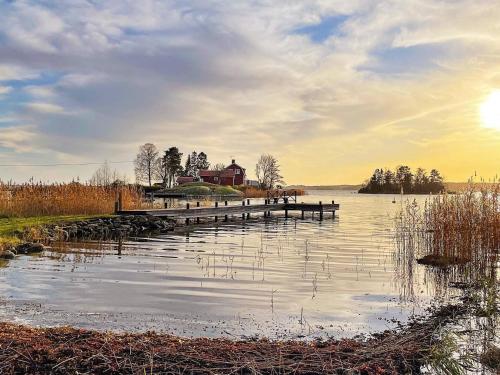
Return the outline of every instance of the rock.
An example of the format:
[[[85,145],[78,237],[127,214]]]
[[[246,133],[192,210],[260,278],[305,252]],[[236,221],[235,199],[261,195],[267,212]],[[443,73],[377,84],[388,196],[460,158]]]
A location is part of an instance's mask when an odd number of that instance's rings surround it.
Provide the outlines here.
[[[494,370],[500,370],[500,348],[494,345],[492,345],[482,354],[480,359],[482,363]]]
[[[8,250],[1,253],[0,254],[0,259],[3,259],[10,260],[15,258],[15,256],[14,252]]]
[[[140,216],[126,215],[128,216],[120,216],[105,218],[90,219],[63,226],[54,225],[47,228],[47,238],[58,240],[66,240],[89,239],[96,238],[105,239],[122,238],[131,235],[138,235],[146,232],[165,232],[174,229],[175,223],[171,220],[148,215]]]
[[[16,247],[16,250],[18,254],[29,254],[42,252],[45,248],[42,244],[38,243],[25,243]]]

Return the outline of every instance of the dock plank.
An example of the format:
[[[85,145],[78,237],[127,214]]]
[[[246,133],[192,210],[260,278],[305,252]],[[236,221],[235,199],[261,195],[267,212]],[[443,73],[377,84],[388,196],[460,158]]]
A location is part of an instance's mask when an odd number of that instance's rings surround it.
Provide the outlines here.
[[[340,204],[323,204],[297,203],[277,203],[278,204],[233,205],[213,207],[198,207],[182,208],[160,209],[123,210],[117,213],[121,215],[149,215],[161,217],[174,218],[219,217],[227,215],[238,215],[256,213],[283,211],[330,212],[339,210]]]

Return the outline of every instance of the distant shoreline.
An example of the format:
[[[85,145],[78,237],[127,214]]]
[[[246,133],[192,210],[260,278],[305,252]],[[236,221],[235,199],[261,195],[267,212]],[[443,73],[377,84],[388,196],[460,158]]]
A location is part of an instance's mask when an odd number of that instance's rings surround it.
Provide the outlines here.
[[[331,190],[352,191],[356,190],[357,191],[364,185],[360,184],[340,184],[338,185],[292,185],[285,187],[288,189],[318,190]],[[465,188],[470,184],[467,182],[444,182],[445,187],[447,192],[451,193],[459,191]],[[474,182],[473,185],[488,185],[493,184],[490,182],[483,182],[485,183],[478,182]],[[401,194],[399,193],[379,193],[382,194]],[[417,194],[416,192],[411,194]],[[419,195],[425,194],[425,193]]]

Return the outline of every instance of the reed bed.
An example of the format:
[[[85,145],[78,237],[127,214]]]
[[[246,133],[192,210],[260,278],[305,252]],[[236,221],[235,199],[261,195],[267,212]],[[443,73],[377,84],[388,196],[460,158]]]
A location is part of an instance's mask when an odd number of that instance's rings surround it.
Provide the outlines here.
[[[476,283],[495,278],[495,273],[500,247],[500,183],[483,185],[469,184],[467,188],[458,194],[445,194],[437,196],[430,196],[422,206],[415,201],[406,201],[396,221],[396,242],[397,246],[396,259],[397,270],[401,277],[408,278],[410,285],[414,270],[414,261],[434,267],[431,272],[437,292],[441,289],[444,295],[449,283]]]
[[[414,250],[418,255],[434,255],[465,262],[473,260],[479,257],[484,259],[484,255],[498,253],[500,246],[500,184],[493,185],[471,185],[459,194],[451,195],[446,194],[430,197],[421,208],[415,201],[407,203],[397,221],[397,231],[400,242],[405,248]]]
[[[79,183],[59,184],[28,183],[19,185],[15,184],[8,184],[0,182],[0,217],[28,217],[62,215],[83,215],[110,214],[114,213],[115,202],[120,192],[122,196],[122,206],[126,209],[140,208],[142,204],[142,193],[140,189],[134,186],[97,186]]]

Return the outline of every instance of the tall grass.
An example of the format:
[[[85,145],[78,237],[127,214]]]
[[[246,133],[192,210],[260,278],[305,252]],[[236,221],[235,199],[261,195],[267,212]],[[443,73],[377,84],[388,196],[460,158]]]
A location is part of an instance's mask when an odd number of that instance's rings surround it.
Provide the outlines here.
[[[483,185],[469,184],[465,190],[453,195],[446,194],[429,197],[422,206],[415,201],[406,201],[396,221],[397,264],[400,276],[408,277],[410,284],[414,271],[413,264],[416,258],[422,263],[441,267],[428,271],[432,273],[436,288],[445,291],[450,282],[476,283],[496,278],[495,271],[500,249],[500,183]]]
[[[458,194],[450,195],[446,194],[430,197],[421,208],[415,201],[407,203],[398,218],[397,225],[398,235],[402,245],[420,255],[433,255],[466,261],[470,261],[485,254],[498,253],[500,246],[500,184],[476,185],[471,184],[463,191]]]
[[[26,217],[60,215],[79,215],[110,214],[114,212],[114,206],[118,194],[122,193],[123,208],[129,209],[138,208],[142,205],[142,192],[134,186],[94,186],[80,183],[58,184],[28,183],[19,185],[0,182],[0,217]]]

